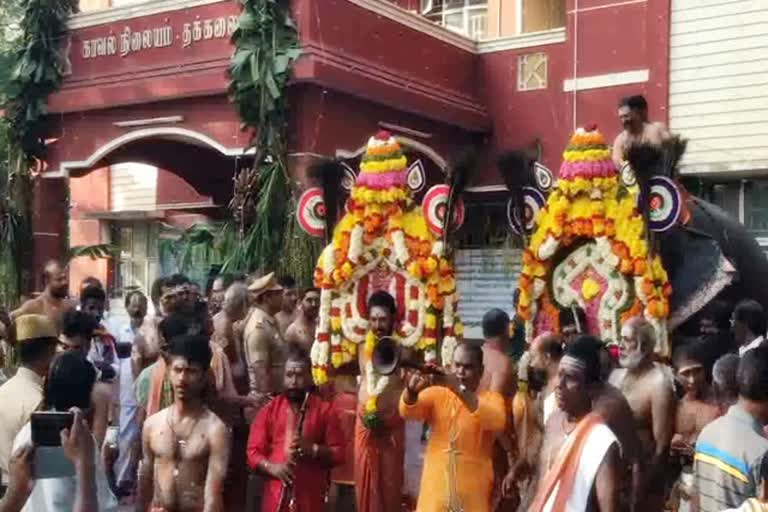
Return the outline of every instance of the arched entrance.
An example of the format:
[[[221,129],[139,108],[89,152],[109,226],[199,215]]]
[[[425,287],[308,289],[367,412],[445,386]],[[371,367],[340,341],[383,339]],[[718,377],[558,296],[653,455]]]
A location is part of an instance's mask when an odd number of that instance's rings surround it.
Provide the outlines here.
[[[88,258],[78,258],[72,261],[70,269],[71,288],[74,293],[84,277],[93,275],[107,284],[113,301],[112,310],[118,312],[122,309],[122,298],[126,291],[138,288],[148,294],[155,278],[180,270],[172,241],[186,229],[197,224],[216,225],[224,220],[231,195],[233,177],[239,166],[249,163],[250,157],[240,148],[227,148],[214,139],[202,133],[179,127],[158,127],[132,131],[109,141],[81,160],[62,161],[55,175],[65,177],[69,192],[69,247],[110,243],[119,250],[113,259],[95,261]],[[192,257],[187,273],[203,287],[209,270],[207,264]]]

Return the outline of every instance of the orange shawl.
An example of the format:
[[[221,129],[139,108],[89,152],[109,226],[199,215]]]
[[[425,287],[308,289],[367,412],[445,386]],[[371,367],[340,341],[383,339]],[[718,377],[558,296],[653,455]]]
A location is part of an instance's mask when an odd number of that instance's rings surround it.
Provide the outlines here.
[[[148,396],[146,413],[147,417],[159,412],[162,400],[163,386],[167,369],[167,365],[164,359],[161,356],[157,361],[155,368],[154,368],[150,377],[150,387]]]

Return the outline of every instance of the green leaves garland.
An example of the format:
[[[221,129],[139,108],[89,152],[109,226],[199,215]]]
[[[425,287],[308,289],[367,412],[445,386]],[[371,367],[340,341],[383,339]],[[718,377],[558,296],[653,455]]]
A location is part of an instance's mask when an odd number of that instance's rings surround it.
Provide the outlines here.
[[[5,308],[17,304],[26,281],[31,275],[31,233],[32,167],[37,159],[44,159],[48,96],[59,88],[63,78],[59,50],[66,35],[68,17],[77,9],[77,0],[21,0],[12,11],[14,17],[20,8],[22,13],[19,28],[20,36],[11,45],[15,51],[10,54],[5,46],[2,62],[12,62],[12,72],[3,78],[3,96],[0,102],[0,107],[5,109],[5,115],[0,121],[0,300]]]
[[[254,185],[258,189],[249,193],[241,191],[241,195],[256,197],[255,218],[241,226],[241,255],[226,265],[227,270],[275,269],[279,261],[288,219],[292,213],[288,208],[291,192],[286,160],[287,145],[286,136],[288,113],[286,93],[291,65],[300,55],[298,34],[286,0],[240,0],[243,8],[238,27],[232,38],[236,48],[229,67],[230,83],[229,91],[245,129],[252,133],[251,147],[255,150],[254,162],[259,176]]]
[[[62,60],[60,49],[66,36],[68,19],[77,8],[77,0],[27,0],[24,4],[24,14],[21,24],[21,47],[18,52],[15,66],[10,81],[7,106],[11,132],[28,161],[44,157],[48,96],[60,88],[63,77]]]

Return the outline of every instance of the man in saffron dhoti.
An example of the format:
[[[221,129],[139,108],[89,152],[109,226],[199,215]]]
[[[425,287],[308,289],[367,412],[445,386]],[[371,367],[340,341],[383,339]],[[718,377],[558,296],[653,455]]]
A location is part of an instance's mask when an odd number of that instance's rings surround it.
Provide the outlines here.
[[[600,381],[600,364],[599,349],[601,342],[594,338],[584,336],[567,346],[559,364],[557,386],[555,392],[558,406],[565,414],[564,428],[566,437],[554,462],[540,482],[537,493],[530,508],[529,512],[584,512],[588,511],[611,512],[616,511],[621,467],[620,458],[620,448],[616,437],[599,415],[592,411],[590,389]]]
[[[461,344],[455,349],[452,373],[434,378],[436,386],[431,386],[427,377],[417,372],[409,376],[407,386],[400,400],[400,412],[403,417],[427,422],[430,427],[430,438],[426,449],[417,512],[491,512],[494,477],[493,462],[494,444],[497,434],[505,429],[506,411],[503,395],[493,391],[476,392],[483,374],[483,350],[475,345]]]

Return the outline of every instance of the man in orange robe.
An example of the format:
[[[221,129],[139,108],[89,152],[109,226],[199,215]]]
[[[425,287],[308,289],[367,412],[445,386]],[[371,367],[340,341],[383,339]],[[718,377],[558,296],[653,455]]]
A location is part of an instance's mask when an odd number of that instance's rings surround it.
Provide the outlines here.
[[[362,379],[358,393],[358,413],[355,428],[354,446],[355,464],[354,468],[357,512],[399,512],[402,506],[404,475],[404,453],[405,443],[404,422],[398,413],[398,400],[403,388],[402,380],[397,372],[389,377],[388,385],[376,397],[377,414],[378,418],[374,425],[363,421],[370,395],[366,383],[371,371],[363,349],[359,355],[359,361]],[[393,335],[396,304],[394,298],[386,292],[380,291],[371,295],[368,303],[369,327],[378,339]]]
[[[477,392],[483,370],[483,353],[480,347],[463,343],[455,349],[452,374],[436,377],[437,386],[430,386],[429,381],[423,374],[416,372],[409,377],[407,387],[401,398],[399,409],[403,418],[428,422],[431,434],[426,450],[417,512],[491,512],[494,478],[493,461],[494,443],[498,434],[506,427],[506,413],[504,399],[499,393],[492,391]]]

